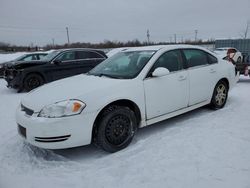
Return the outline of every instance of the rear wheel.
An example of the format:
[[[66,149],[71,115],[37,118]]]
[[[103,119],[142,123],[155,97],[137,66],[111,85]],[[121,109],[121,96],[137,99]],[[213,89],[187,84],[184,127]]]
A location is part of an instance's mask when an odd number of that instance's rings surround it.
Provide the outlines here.
[[[126,107],[116,106],[110,106],[108,109],[103,112],[102,116],[99,121],[98,125],[97,136],[96,141],[97,139],[97,144],[104,150],[108,152],[115,152],[120,150],[123,149],[129,145],[133,138],[137,130],[137,123],[135,115],[133,111]]]
[[[36,74],[29,74],[29,75],[25,77],[24,82],[24,89],[27,91],[31,91],[31,90],[40,86],[44,84],[44,80],[43,79],[40,75]]]
[[[219,109],[224,107],[226,103],[228,95],[228,87],[225,81],[219,81],[216,85],[214,90],[212,99],[210,105],[213,109]]]

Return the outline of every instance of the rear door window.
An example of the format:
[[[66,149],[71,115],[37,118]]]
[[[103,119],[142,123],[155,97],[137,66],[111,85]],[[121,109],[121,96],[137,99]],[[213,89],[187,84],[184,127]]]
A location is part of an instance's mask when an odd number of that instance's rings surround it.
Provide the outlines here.
[[[76,58],[79,59],[88,59],[99,58],[103,58],[101,55],[95,52],[87,51],[77,51],[76,54]]]
[[[202,51],[203,50],[191,49],[187,49],[183,50],[184,55],[186,59],[188,66],[189,67],[195,67],[199,66],[208,65],[209,63],[206,52]]]

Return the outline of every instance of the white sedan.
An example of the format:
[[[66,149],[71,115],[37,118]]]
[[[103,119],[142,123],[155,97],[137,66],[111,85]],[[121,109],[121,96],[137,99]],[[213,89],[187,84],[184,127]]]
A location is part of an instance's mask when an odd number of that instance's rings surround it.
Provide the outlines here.
[[[233,63],[241,63],[243,61],[243,57],[242,53],[235,48],[230,47],[226,47],[224,48],[216,48],[214,51],[218,56],[225,60],[233,61]]]
[[[45,85],[30,92],[21,101],[21,103],[16,113],[16,120],[20,134],[25,140],[31,144],[42,148],[55,149],[67,148],[85,145],[94,142],[107,152],[115,152],[124,148],[129,145],[138,129],[209,104],[212,108],[217,109],[224,107],[228,96],[228,92],[235,84],[235,70],[234,66],[219,58],[211,52],[203,48],[194,46],[184,45],[170,45],[168,46],[154,46],[131,48],[122,52],[118,53],[100,64],[88,73],[61,80]]]

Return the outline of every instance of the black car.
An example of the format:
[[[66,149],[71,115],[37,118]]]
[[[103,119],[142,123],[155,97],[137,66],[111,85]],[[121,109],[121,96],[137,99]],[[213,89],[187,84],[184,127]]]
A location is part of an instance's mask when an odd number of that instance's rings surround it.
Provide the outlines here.
[[[4,71],[7,66],[15,62],[20,61],[24,61],[39,60],[43,59],[48,53],[44,52],[38,52],[34,53],[31,53],[25,54],[11,61],[0,64],[0,78],[4,76]]]
[[[87,72],[93,68],[98,64],[107,58],[104,52],[100,50],[90,49],[65,49],[61,50],[57,50],[50,53],[40,61],[26,61],[16,62],[5,69],[4,77],[8,84],[7,87],[18,89],[18,91],[24,90],[29,91],[39,86],[52,81],[79,74]]]

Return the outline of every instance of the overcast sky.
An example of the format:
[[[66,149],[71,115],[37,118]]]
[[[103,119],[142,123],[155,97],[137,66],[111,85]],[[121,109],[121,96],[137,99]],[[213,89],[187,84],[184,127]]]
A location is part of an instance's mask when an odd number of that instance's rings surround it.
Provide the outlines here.
[[[198,38],[204,39],[217,38],[239,38],[243,33],[250,18],[250,0],[0,0],[0,41],[16,44],[28,45],[32,43],[35,45],[44,45],[52,42],[53,38],[57,44],[67,43],[66,31],[66,27],[69,27],[70,42],[100,42],[106,40],[112,40],[124,41],[136,39],[142,41],[146,41],[146,32],[148,28],[150,32],[150,40],[157,42],[174,40],[175,33],[178,41],[190,39],[195,39],[195,30],[198,30]],[[250,30],[248,36],[250,38]]]

